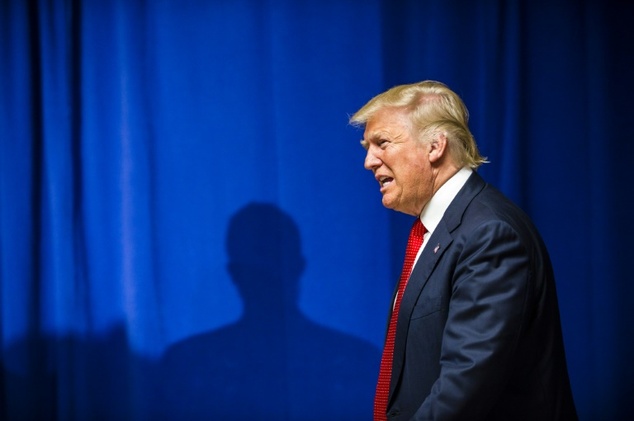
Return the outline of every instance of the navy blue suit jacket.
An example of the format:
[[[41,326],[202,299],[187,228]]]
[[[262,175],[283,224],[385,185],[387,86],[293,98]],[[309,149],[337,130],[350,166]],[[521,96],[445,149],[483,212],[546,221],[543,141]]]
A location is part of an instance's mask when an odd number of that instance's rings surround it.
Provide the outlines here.
[[[389,420],[552,420],[577,419],[567,372],[553,272],[547,251],[536,229],[524,212],[474,172],[448,208],[413,270],[401,303],[396,338],[388,414]]]

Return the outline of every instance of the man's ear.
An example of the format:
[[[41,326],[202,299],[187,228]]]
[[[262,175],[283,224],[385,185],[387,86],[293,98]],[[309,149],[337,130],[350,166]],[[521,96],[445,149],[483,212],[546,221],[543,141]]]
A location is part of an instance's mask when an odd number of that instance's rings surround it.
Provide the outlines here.
[[[429,152],[429,158],[431,163],[436,163],[440,162],[445,155],[448,154],[448,141],[446,135],[442,132],[435,133],[430,143]]]

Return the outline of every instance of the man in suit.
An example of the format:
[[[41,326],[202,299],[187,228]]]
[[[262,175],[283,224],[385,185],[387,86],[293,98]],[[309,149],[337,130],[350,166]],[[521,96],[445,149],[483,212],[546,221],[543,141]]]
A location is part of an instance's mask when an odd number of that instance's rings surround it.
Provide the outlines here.
[[[388,330],[375,401],[375,420],[560,420],[577,419],[568,377],[552,266],[546,249],[535,227],[521,210],[477,174],[474,169],[486,161],[480,154],[467,124],[468,112],[461,99],[444,84],[432,80],[414,84],[398,86],[373,98],[350,119],[352,124],[366,127],[362,143],[367,152],[364,166],[373,173],[380,186],[383,206],[414,216],[422,222],[422,246],[417,245],[410,251],[413,269],[405,269],[394,297],[391,319],[393,331]]]

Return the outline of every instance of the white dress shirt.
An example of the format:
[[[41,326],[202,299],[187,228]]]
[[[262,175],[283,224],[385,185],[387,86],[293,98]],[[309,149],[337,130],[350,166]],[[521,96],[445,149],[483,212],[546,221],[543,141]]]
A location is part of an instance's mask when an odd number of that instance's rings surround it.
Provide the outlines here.
[[[468,167],[464,167],[443,184],[433,196],[424,208],[420,216],[420,219],[427,231],[423,238],[423,243],[418,252],[414,265],[416,263],[423,250],[427,245],[429,239],[438,225],[445,212],[449,206],[472,173],[472,169]]]

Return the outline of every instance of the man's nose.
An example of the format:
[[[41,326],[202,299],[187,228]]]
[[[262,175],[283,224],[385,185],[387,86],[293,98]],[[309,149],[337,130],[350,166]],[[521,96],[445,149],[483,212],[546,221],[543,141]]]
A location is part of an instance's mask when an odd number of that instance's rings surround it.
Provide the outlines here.
[[[381,165],[381,160],[373,153],[371,149],[368,149],[365,159],[364,164],[365,169],[369,170],[373,170],[377,168]]]

